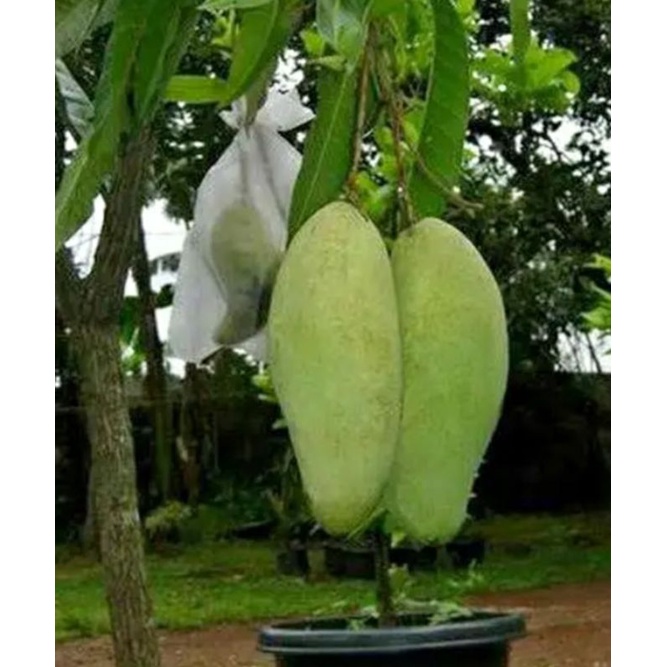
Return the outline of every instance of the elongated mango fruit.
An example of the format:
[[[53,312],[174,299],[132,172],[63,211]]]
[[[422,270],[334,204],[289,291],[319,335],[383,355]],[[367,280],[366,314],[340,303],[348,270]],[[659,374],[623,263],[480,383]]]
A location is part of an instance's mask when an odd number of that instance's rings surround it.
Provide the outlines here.
[[[302,226],[289,245],[274,286],[269,315],[270,374],[286,420],[304,484],[315,517],[330,534],[343,535],[358,529],[373,513],[380,502],[390,471],[399,428],[401,393],[401,357],[396,300],[390,261],[381,237],[374,225],[349,204],[336,201],[319,210]]]
[[[502,298],[495,280],[480,254],[462,233],[440,220],[428,218],[402,233],[393,246],[392,259],[401,330],[404,390],[401,427],[394,464],[385,501],[392,517],[410,537],[422,541],[447,540],[455,536],[465,519],[467,504],[477,470],[499,417],[508,374],[508,339]]]

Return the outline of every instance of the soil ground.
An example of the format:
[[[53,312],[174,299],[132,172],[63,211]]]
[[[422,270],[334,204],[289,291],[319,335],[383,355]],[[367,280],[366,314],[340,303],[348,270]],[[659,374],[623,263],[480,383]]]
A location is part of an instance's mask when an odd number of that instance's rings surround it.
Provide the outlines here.
[[[610,637],[611,631],[611,582],[596,582],[586,584],[564,585],[546,589],[479,596],[470,599],[469,604],[523,613],[527,617],[528,637],[513,644],[511,666],[516,667],[610,667],[611,661]],[[273,665],[273,660],[255,650],[256,634],[260,624],[252,625],[228,625],[193,631],[163,632],[160,636],[163,667],[261,667]],[[91,640],[69,642],[56,647],[56,667],[113,667],[111,640],[105,637]]]

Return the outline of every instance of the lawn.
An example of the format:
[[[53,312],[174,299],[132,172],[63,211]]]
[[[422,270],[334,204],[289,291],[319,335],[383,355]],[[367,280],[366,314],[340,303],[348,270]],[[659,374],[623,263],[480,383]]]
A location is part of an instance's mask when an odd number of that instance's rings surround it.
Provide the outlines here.
[[[296,578],[277,576],[275,572],[275,546],[269,543],[219,542],[179,548],[169,555],[149,554],[147,561],[150,584],[158,627],[172,629],[194,628],[224,622],[251,621],[281,617],[348,612],[373,603],[373,582],[331,579],[325,575],[321,551],[311,551],[312,576],[308,583]],[[610,576],[610,513],[597,513],[564,517],[530,516],[496,518],[476,524],[477,529],[488,538],[488,554],[483,564],[465,572],[444,571],[419,574],[412,577],[410,595],[416,598],[457,600],[468,594],[542,587],[559,583],[573,583],[605,579]],[[56,563],[56,639],[63,640],[107,633],[109,628],[99,566],[84,558],[75,556]]]

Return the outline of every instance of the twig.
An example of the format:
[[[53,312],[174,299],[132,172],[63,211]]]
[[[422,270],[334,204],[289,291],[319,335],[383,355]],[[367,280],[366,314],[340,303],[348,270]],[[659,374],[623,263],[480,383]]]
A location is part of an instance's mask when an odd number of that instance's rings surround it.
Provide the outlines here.
[[[349,195],[353,198],[357,198],[357,190],[355,178],[358,170],[361,156],[363,129],[365,119],[367,88],[368,84],[369,62],[370,61],[368,44],[366,45],[362,55],[361,70],[359,80],[358,104],[353,151],[353,157],[350,172],[347,179],[346,186]]]
[[[418,151],[406,138],[405,143],[413,156],[418,166],[424,174],[436,187],[440,189],[449,202],[456,205],[461,209],[471,212],[483,210],[483,204],[471,202],[465,199],[460,195],[452,191],[438,176],[434,174],[426,164]]]
[[[391,82],[387,80],[386,60],[379,63],[378,73],[382,99],[389,109],[390,125],[396,160],[398,185],[397,190],[399,202],[404,219],[410,227],[415,221],[414,213],[407,186],[407,180],[403,158],[402,143],[401,137],[402,133],[401,112],[391,86]],[[400,230],[400,225],[394,225],[393,236],[395,237]],[[380,56],[386,56],[386,52],[382,49]]]

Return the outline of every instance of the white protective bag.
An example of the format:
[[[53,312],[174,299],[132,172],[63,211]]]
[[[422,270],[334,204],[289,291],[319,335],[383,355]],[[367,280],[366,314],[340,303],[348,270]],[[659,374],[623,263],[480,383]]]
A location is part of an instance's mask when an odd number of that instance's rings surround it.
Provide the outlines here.
[[[264,328],[272,285],[287,242],[287,222],[293,187],[301,165],[301,154],[277,133],[293,129],[312,119],[313,113],[301,104],[296,89],[285,94],[272,90],[251,124],[246,123],[245,98],[234,104],[231,111],[222,113],[223,120],[239,130],[232,143],[206,175],[197,191],[193,225],[186,238],[180,262],[169,329],[169,344],[173,353],[184,360],[199,363],[224,346],[242,349],[259,361],[266,360],[266,344]]]

